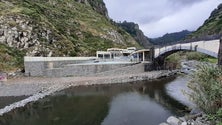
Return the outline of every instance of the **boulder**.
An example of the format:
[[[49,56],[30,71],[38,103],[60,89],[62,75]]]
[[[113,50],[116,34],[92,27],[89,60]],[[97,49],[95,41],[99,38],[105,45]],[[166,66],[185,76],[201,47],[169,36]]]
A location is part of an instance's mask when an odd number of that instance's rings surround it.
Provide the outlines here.
[[[188,125],[188,123],[186,122],[182,122],[182,124],[180,125]]]
[[[172,116],[167,119],[167,123],[169,123],[171,125],[180,125],[181,123],[181,121],[177,118],[173,116]]]

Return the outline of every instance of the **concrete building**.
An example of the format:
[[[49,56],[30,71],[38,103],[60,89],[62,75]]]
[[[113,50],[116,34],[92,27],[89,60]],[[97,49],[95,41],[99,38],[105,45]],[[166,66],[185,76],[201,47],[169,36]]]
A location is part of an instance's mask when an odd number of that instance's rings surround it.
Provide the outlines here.
[[[96,53],[98,59],[113,59],[123,57],[129,57],[132,53],[136,51],[136,48],[134,47],[129,47],[126,49],[114,48],[110,48],[106,50],[108,51],[97,51],[97,55]]]
[[[98,74],[101,75],[106,74],[106,76],[109,75],[121,74],[125,74],[129,72],[136,72],[136,71],[140,72],[144,71],[143,65],[136,65],[139,63],[131,62],[116,62],[112,61],[104,62],[96,62],[94,61],[98,59],[95,57],[84,57],[86,58],[80,57],[26,57],[24,58],[25,72],[26,76],[31,76],[52,77],[64,77],[73,76],[71,77],[80,76],[94,76]]]
[[[101,75],[105,74],[106,76],[108,75],[123,74],[130,73],[143,72],[148,69],[150,69],[151,59],[151,51],[146,49],[142,50],[134,51],[137,49],[134,47],[129,47],[131,48],[123,49],[115,48],[111,48],[106,51],[97,51],[96,56],[97,57],[24,57],[25,73],[28,76],[37,76],[56,77],[79,76],[90,76]],[[143,62],[143,64],[140,63]]]

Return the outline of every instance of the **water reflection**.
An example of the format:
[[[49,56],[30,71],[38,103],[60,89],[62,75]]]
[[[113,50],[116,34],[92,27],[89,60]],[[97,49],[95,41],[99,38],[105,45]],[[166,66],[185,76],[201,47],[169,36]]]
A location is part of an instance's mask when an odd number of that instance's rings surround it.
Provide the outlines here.
[[[4,107],[13,103],[24,99],[28,97],[26,96],[16,96],[18,97],[12,96],[8,96],[4,97],[0,97],[0,108],[4,108]]]
[[[159,121],[162,120],[162,121],[166,120],[167,116],[171,115],[171,113],[165,109],[159,104],[157,103],[148,96],[146,95],[142,95],[138,93],[134,92],[130,92],[132,93],[127,93],[121,94],[114,98],[111,103],[110,110],[108,115],[104,120],[101,125],[147,125],[149,122],[149,125],[156,125],[161,122]]]
[[[186,107],[181,103],[176,100],[167,94],[166,85],[171,83],[171,82],[175,81],[175,77],[160,80],[152,81],[147,82],[147,81],[124,84],[102,85],[87,86],[75,87],[67,89],[40,100],[37,102],[29,104],[23,108],[17,109],[0,117],[0,125],[101,125],[99,124],[106,125],[155,125],[163,121],[165,121],[168,116],[173,115],[183,114]]]

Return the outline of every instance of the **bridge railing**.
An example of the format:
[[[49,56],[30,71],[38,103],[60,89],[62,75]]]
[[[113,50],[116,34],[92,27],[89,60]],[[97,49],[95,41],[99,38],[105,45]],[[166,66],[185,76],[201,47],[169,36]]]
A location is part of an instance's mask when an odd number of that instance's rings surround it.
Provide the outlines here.
[[[166,46],[174,45],[178,43],[182,44],[187,43],[189,43],[199,41],[207,41],[220,39],[222,36],[222,34],[217,34],[215,35],[207,35],[201,36],[197,38],[194,38],[183,40],[178,41],[174,42],[170,42],[162,44],[156,45],[155,44],[155,48],[160,48]]]
[[[166,46],[158,48],[155,49],[155,54],[154,56],[155,58],[167,52],[175,50],[189,50],[196,51],[212,56],[216,58],[218,57],[218,52],[217,52],[219,48],[219,40],[213,40],[209,41],[200,41],[189,43],[181,43],[173,45]]]
[[[205,49],[199,48],[197,48],[197,51],[211,56],[217,58],[218,58],[218,53],[210,51]]]
[[[167,46],[160,48],[155,49],[155,58],[158,57],[158,56],[170,51],[175,50],[191,50],[194,48],[190,45],[192,44],[185,44],[187,45],[179,44],[175,44],[177,45]]]

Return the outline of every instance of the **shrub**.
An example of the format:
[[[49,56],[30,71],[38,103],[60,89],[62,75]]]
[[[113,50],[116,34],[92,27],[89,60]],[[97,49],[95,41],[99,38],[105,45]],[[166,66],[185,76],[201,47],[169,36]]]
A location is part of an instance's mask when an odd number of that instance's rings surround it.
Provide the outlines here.
[[[203,64],[205,65],[200,65],[198,66],[198,70],[191,75],[191,79],[192,78],[188,85],[188,86],[192,91],[189,95],[191,98],[197,105],[200,108],[205,112],[208,114],[214,115],[219,121],[221,115],[222,101],[222,67],[214,66],[215,65]]]
[[[208,55],[202,54],[204,53],[194,52],[189,52],[185,54],[187,55],[186,56],[187,60],[195,60],[204,62],[217,63],[217,58],[212,57]]]
[[[181,57],[181,53],[175,53],[171,55],[166,58],[165,63],[165,68],[168,69],[174,69],[182,67],[180,65],[180,60],[184,57]]]
[[[179,63],[180,59],[181,61],[181,57],[180,53],[175,53],[171,55],[166,58],[166,61],[169,62],[174,62]]]
[[[188,53],[187,54],[187,59],[189,60],[193,60],[204,61],[204,58],[205,60],[207,56],[203,54],[196,52],[190,52]]]

